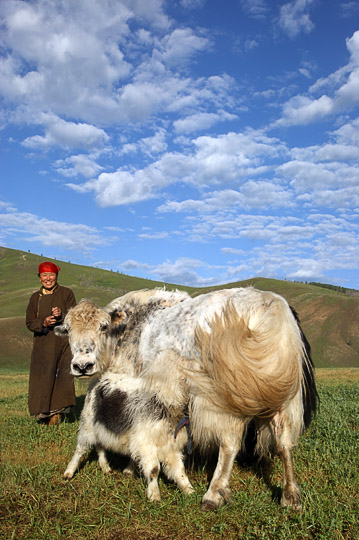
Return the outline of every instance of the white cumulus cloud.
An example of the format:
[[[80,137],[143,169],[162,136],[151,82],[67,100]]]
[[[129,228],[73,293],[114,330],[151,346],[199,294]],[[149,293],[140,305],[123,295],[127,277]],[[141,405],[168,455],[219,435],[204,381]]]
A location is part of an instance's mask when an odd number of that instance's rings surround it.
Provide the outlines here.
[[[288,34],[289,37],[294,38],[301,32],[308,33],[314,29],[314,24],[311,20],[308,12],[310,7],[313,3],[313,0],[295,0],[280,6],[280,13],[279,24],[283,31]]]

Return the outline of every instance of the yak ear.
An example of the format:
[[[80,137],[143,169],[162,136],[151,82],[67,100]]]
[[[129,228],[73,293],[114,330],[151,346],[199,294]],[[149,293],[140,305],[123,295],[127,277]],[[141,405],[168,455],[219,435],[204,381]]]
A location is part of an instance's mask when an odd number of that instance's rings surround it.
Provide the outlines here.
[[[68,328],[64,325],[57,325],[59,326],[55,326],[54,329],[55,334],[60,337],[65,336],[67,336],[69,332],[68,333]]]
[[[111,327],[110,332],[111,336],[119,338],[125,330],[127,321],[126,322],[127,316],[127,315],[124,311],[120,311],[116,310],[111,315]]]
[[[111,325],[114,326],[121,324],[124,324],[126,317],[127,319],[127,315],[124,311],[120,311],[116,310],[111,315]]]

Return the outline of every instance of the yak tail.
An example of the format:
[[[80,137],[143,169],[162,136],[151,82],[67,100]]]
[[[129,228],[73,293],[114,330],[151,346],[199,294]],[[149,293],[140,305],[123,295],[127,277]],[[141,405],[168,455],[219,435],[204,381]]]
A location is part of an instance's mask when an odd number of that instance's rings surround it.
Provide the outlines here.
[[[314,364],[311,355],[311,347],[301,327],[297,312],[291,307],[291,311],[293,316],[296,321],[301,337],[305,351],[302,366],[303,370],[302,385],[302,392],[303,414],[305,428],[308,428],[317,411],[317,407],[320,401],[316,386],[314,370]]]
[[[220,315],[216,315],[209,323],[209,333],[198,326],[195,333],[196,346],[201,359],[201,369],[188,371],[187,376],[194,393],[202,396],[209,403],[227,413],[248,418],[269,419],[289,404],[305,384],[303,367],[307,362],[305,349],[299,327],[287,303],[279,296],[265,293],[264,301],[255,313],[244,316],[239,313],[240,306],[237,308],[233,301],[229,301]]]

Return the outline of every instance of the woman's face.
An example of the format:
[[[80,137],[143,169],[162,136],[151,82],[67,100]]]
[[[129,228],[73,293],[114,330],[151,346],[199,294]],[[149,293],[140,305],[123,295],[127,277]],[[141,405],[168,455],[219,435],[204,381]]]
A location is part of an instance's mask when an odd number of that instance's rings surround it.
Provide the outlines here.
[[[40,273],[40,281],[42,285],[45,289],[50,290],[54,288],[57,282],[57,274],[52,272],[42,272],[44,273]]]

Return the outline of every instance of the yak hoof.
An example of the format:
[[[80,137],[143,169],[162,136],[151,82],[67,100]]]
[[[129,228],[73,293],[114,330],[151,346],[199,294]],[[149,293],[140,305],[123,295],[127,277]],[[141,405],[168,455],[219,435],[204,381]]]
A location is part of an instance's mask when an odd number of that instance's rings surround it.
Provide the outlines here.
[[[201,506],[201,510],[206,511],[212,511],[217,509],[221,507],[226,503],[231,503],[231,491],[227,488],[222,488],[217,491],[218,495],[214,497],[214,500],[208,499],[203,499]]]
[[[205,500],[201,502],[201,507],[200,507],[202,511],[213,511],[217,509],[218,507],[218,503],[217,505],[214,501],[206,500]]]
[[[150,494],[147,495],[147,496],[150,502],[152,502],[156,503],[161,501],[161,497],[160,494],[154,493]]]
[[[231,503],[231,491],[227,488],[223,488],[225,489],[219,489],[218,491],[223,500],[223,502],[227,504],[230,503]]]
[[[287,490],[283,492],[280,504],[281,504],[282,507],[289,507],[294,510],[299,512],[302,508],[301,499],[301,495],[299,491],[293,490],[295,491]]]

